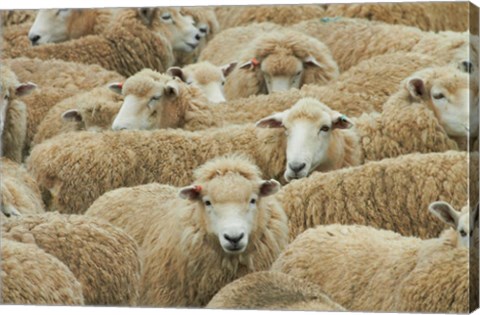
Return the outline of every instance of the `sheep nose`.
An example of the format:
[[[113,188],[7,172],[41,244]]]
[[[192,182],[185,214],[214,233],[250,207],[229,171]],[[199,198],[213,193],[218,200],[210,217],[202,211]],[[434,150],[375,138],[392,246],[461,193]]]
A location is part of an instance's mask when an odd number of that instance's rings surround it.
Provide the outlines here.
[[[195,39],[199,41],[201,38],[200,34],[196,34]]]
[[[41,36],[39,35],[33,35],[29,36],[29,38],[30,42],[31,40],[32,45],[37,45],[39,40],[40,40]]]
[[[466,72],[471,73],[472,73],[473,69],[473,64],[469,61],[463,61],[462,64],[463,67]]]
[[[226,234],[223,235],[225,239],[229,241],[232,245],[237,245],[242,238],[244,237],[244,233],[243,233],[234,236]]]
[[[288,164],[289,168],[294,172],[297,173],[304,169],[306,165],[306,163],[301,163],[293,162]]]

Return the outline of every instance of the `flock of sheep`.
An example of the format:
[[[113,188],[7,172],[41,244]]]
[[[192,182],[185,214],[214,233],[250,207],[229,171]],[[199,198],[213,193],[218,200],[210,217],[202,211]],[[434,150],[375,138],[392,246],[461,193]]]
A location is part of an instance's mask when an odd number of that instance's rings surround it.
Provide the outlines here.
[[[469,28],[468,15],[478,24],[478,9],[466,2],[448,2],[269,6],[30,10],[1,12],[2,24],[0,76],[1,184],[1,302],[8,304],[99,305],[403,312],[466,312],[478,306],[478,62],[478,28]]]

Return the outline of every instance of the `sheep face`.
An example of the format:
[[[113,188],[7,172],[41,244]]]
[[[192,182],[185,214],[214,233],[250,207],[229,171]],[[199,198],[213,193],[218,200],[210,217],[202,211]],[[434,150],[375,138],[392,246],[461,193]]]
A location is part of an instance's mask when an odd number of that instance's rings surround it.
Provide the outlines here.
[[[330,152],[336,144],[332,142],[333,135],[340,129],[347,129],[353,126],[352,122],[344,115],[338,112],[332,110],[325,105],[316,100],[307,98],[299,101],[290,109],[283,112],[274,114],[257,122],[257,127],[284,128],[287,139],[287,146],[286,151],[287,163],[284,177],[288,181],[305,177],[322,164],[329,162]]]
[[[192,52],[199,44],[201,37],[201,33],[195,26],[195,22],[191,16],[185,16],[181,14],[178,8],[165,8],[160,12],[159,17],[162,24],[167,27],[171,35],[171,42],[173,50],[188,52]]]
[[[204,184],[184,187],[180,191],[179,197],[197,202],[199,206],[196,210],[201,212],[201,216],[208,233],[218,238],[221,247],[226,254],[240,254],[246,250],[249,242],[249,237],[257,227],[257,222],[261,221],[262,213],[262,198],[273,194],[279,190],[280,184],[274,180],[264,181],[252,181],[240,175],[231,172],[223,176],[216,177]]]
[[[56,43],[66,41],[72,38],[71,29],[79,28],[82,22],[82,10],[68,9],[43,9],[38,12],[35,20],[29,32],[28,36],[33,46],[34,45],[40,45],[48,43]]]
[[[479,209],[478,205],[470,212],[469,206],[466,206],[460,211],[455,210],[449,203],[441,201],[430,203],[429,207],[429,211],[441,220],[455,229],[457,233],[457,246],[462,247],[469,248],[470,242],[474,243],[473,241],[475,228],[478,228],[479,214]],[[474,220],[469,220],[471,216]]]
[[[197,63],[189,65],[182,69],[178,67],[172,67],[168,69],[167,73],[182,80],[184,82],[190,85],[191,84],[195,85],[201,89],[210,102],[215,103],[225,102],[224,87],[225,79],[235,67],[237,63],[235,62],[218,67],[208,62]]]
[[[176,127],[178,123],[179,118],[177,114],[178,110],[174,101],[179,96],[181,85],[181,81],[164,75],[155,78],[149,77],[145,78],[140,71],[139,74],[129,78],[123,85],[119,83],[114,83],[109,86],[111,90],[124,95],[124,101],[112,125],[112,130],[148,130],[162,128]]]
[[[17,84],[11,88],[2,82],[0,82],[0,98],[1,96],[0,103],[0,135],[3,134],[6,118],[7,110],[9,105],[12,98],[16,97],[20,97],[28,94],[36,88],[36,85],[30,82],[21,84]],[[0,70],[0,75],[7,77],[11,77],[12,73],[8,73]]]
[[[473,136],[478,129],[478,91],[474,90],[476,85],[472,84],[469,88],[469,74],[458,70],[453,67],[446,67],[444,68],[430,69],[418,72],[406,80],[406,88],[414,100],[424,102],[433,112],[449,136],[456,137],[464,137]],[[469,101],[473,98],[473,102]]]

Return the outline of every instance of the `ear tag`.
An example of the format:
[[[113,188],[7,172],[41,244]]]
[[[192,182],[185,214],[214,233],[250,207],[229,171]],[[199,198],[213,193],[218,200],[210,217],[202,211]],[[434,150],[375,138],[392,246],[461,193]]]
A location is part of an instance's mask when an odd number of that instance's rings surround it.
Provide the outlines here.
[[[254,67],[256,67],[260,65],[260,63],[255,57],[251,59],[251,62]]]
[[[200,193],[202,190],[202,186],[198,185],[194,185],[194,190],[198,193]]]
[[[347,122],[347,117],[345,115],[341,115],[340,117],[340,121],[345,122]]]

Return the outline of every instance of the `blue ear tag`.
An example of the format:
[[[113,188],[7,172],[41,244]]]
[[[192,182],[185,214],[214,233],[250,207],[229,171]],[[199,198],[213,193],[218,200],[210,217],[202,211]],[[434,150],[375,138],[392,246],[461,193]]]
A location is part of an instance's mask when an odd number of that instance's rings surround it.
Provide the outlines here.
[[[341,115],[340,117],[340,121],[345,122],[347,121],[347,117],[345,115]]]

